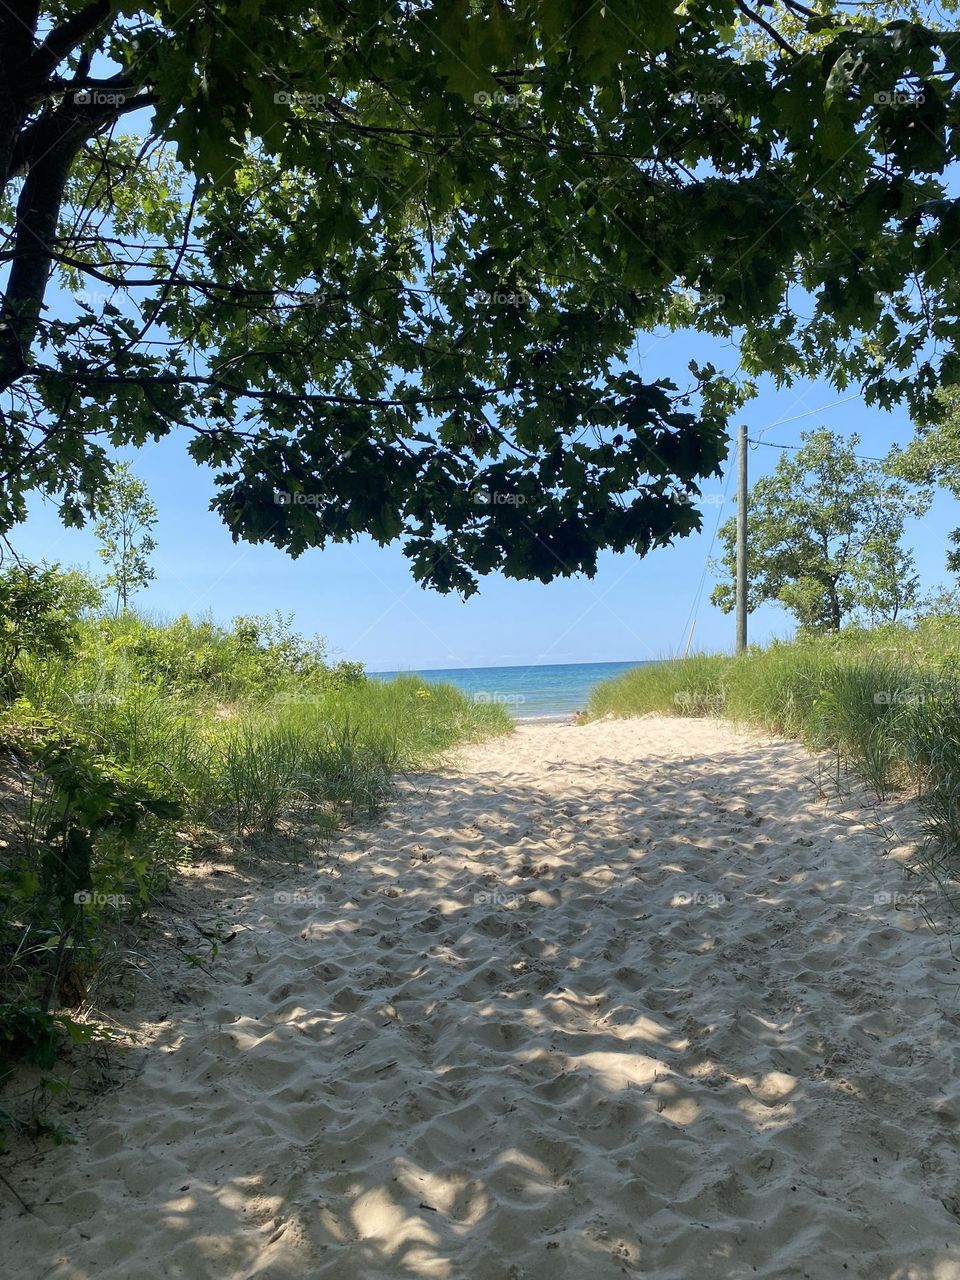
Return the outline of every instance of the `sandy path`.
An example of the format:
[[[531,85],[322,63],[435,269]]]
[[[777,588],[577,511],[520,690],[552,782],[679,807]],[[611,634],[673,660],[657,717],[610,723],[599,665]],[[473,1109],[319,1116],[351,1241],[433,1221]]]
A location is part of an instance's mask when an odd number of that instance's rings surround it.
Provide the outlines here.
[[[211,978],[174,972],[163,1005],[139,1010],[153,1042],[131,1051],[140,1074],[82,1114],[78,1145],[55,1149],[33,1168],[0,1164],[37,1211],[23,1214],[0,1186],[5,1271],[27,1280],[139,1280],[146,1277],[377,1280],[601,1280],[619,1276],[960,1280],[960,973],[945,944],[912,912],[877,903],[875,894],[905,892],[901,872],[861,813],[845,816],[816,798],[811,759],[791,743],[764,744],[709,721],[650,720],[533,728],[465,753],[461,775],[416,781],[384,824],[341,842],[337,861],[286,886],[325,900],[277,902],[272,888],[233,905],[246,930],[220,954]]]

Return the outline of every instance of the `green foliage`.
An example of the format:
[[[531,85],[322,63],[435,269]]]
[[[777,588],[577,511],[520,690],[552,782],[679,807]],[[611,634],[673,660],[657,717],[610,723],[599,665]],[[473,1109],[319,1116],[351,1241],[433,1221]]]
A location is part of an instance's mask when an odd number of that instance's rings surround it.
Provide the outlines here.
[[[83,612],[98,606],[101,598],[98,587],[77,571],[62,571],[58,565],[46,567],[14,565],[0,572],[0,696],[10,698],[18,688],[18,664],[22,654],[41,660],[72,654],[78,646],[78,619]]]
[[[912,483],[943,486],[954,498],[960,498],[960,387],[945,387],[938,391],[936,399],[937,416],[923,421],[919,426],[917,435],[907,448],[894,456],[893,463],[897,473]],[[951,533],[952,548],[947,557],[948,568],[960,575],[960,528]]]
[[[39,835],[43,852],[40,867],[40,889],[51,898],[55,917],[69,930],[95,887],[92,863],[102,844],[123,849],[130,876],[136,880],[139,899],[146,899],[145,882],[136,857],[140,834],[148,817],[167,820],[182,816],[179,804],[151,790],[133,771],[121,767],[92,748],[90,740],[66,736],[59,730],[48,729],[40,744],[27,750],[27,759],[51,785],[46,807],[48,820]]]
[[[413,676],[386,682],[364,677],[360,664],[342,663],[330,669],[302,662],[311,645],[299,639],[280,647],[252,642],[246,620],[234,632],[199,624],[215,660],[203,666],[203,681],[197,678],[196,652],[188,644],[166,647],[163,627],[129,615],[89,625],[82,660],[54,665],[33,664],[25,678],[25,697],[66,724],[81,725],[98,752],[150,786],[168,791],[184,806],[188,821],[202,827],[231,827],[240,834],[272,829],[282,815],[307,809],[325,826],[353,813],[374,814],[382,806],[395,771],[424,767],[462,740],[509,730],[510,719],[502,707],[474,705],[451,686],[427,685]],[[189,638],[192,625],[179,618],[171,627],[177,636]],[[111,650],[118,637],[130,641],[120,661]]]
[[[157,880],[158,851],[163,842],[157,838],[164,824],[181,815],[181,806],[130,770],[110,759],[78,724],[71,732],[60,715],[30,712],[23,704],[11,706],[1,726],[4,749],[18,763],[21,775],[32,779],[32,791],[19,818],[4,823],[9,850],[0,867],[0,933],[40,932],[42,948],[57,943],[47,971],[50,978],[44,1003],[49,999],[65,949],[82,945],[85,918],[99,913],[101,906],[145,905]]]
[[[820,0],[813,15],[808,8],[792,5],[789,0],[772,0],[764,9],[765,20],[791,48],[799,52],[815,52],[828,49],[840,29],[849,19],[849,8],[854,7],[857,27],[865,31],[874,30],[881,37],[887,24],[904,20],[938,29],[949,25],[939,19],[943,16],[957,13],[958,0],[941,0],[935,8],[925,4],[904,3],[900,0],[872,0],[868,3],[849,7],[841,0]],[[742,10],[736,15],[734,31],[747,57],[763,58],[776,56],[781,47],[768,31],[757,26]],[[849,83],[848,63],[838,60],[838,69],[834,74],[834,83]]]
[[[794,614],[802,629],[836,631],[851,617],[865,617],[873,622],[894,621],[917,604],[919,580],[913,569],[913,557],[901,546],[906,517],[923,514],[930,502],[928,491],[916,491],[890,475],[888,466],[857,457],[858,435],[844,439],[823,428],[802,435],[803,446],[793,455],[783,455],[771,476],[760,478],[748,497],[748,610],[773,600]],[[718,533],[724,548],[721,564],[727,576],[714,590],[711,600],[728,614],[735,606],[736,518],[727,521]]]
[[[362,664],[342,663],[332,667],[326,663],[322,639],[301,637],[292,630],[290,618],[278,614],[272,618],[238,617],[231,628],[222,626],[208,618],[195,621],[184,614],[168,622],[152,620],[129,611],[118,616],[83,619],[78,628],[78,646],[68,660],[60,663],[32,656],[29,650],[21,655],[18,666],[32,699],[40,706],[53,695],[53,687],[60,681],[69,691],[77,709],[112,696],[113,685],[138,682],[146,689],[158,689],[187,698],[206,697],[228,701],[267,696],[294,685],[356,682],[364,679]]]
[[[128,463],[115,465],[98,497],[98,519],[94,527],[95,536],[102,544],[97,552],[110,569],[105,581],[106,588],[116,590],[117,610],[127,609],[131,595],[156,577],[148,559],[157,546],[150,532],[157,522],[156,509],[147,492],[145,484],[133,474]]]
[[[551,3],[304,6],[277,1],[219,7],[215,20],[172,1],[145,7],[37,5],[31,15],[0,9],[0,49],[12,96],[0,125],[0,201],[17,206],[0,325],[0,391],[7,393],[0,460],[0,532],[23,518],[30,491],[56,496],[68,524],[83,521],[107,478],[107,447],[140,446],[185,426],[193,459],[216,470],[215,507],[235,537],[301,551],[362,534],[402,543],[417,578],[442,590],[472,591],[486,572],[543,580],[595,569],[600,548],[645,552],[698,528],[697,489],[725,457],[727,420],[763,371],[785,384],[807,374],[862,386],[870,404],[928,407],[935,387],[958,380],[960,213],[943,173],[957,150],[957,42],[914,6],[771,6],[781,37],[751,8],[722,0],[576,7]],[[693,363],[684,386],[628,370],[637,335],[668,324],[736,338],[746,380]],[[123,117],[152,111],[140,137],[122,134]],[[90,86],[90,62],[117,72]]]
[[[5,1078],[11,1064],[20,1059],[36,1066],[49,1069],[56,1065],[62,1043],[65,1039],[74,1044],[82,1044],[102,1035],[101,1030],[92,1024],[84,1025],[65,1015],[50,1014],[30,1004],[2,1003],[0,1007],[0,1083]]]
[[[255,654],[257,667],[262,673],[260,688],[273,690],[288,681],[309,682],[322,679],[326,673],[325,652],[321,637],[306,638],[293,630],[292,622],[293,614],[285,616],[278,611],[271,617],[255,615],[237,617],[234,621],[234,631],[239,641]],[[360,679],[363,674],[362,664],[355,664]]]
[[[76,611],[86,596],[77,588],[72,599],[68,644],[51,643],[48,631],[34,627],[15,637],[18,647],[12,667],[18,694],[0,713],[0,743],[11,800],[0,806],[0,1046],[7,1062],[19,1058],[50,1067],[63,1041],[94,1032],[56,1007],[82,1005],[116,921],[143,912],[183,859],[185,839],[249,838],[301,817],[322,841],[347,820],[376,816],[392,792],[394,773],[433,765],[459,741],[510,731],[510,719],[500,706],[475,706],[454,688],[407,677],[389,683],[366,678],[361,663],[325,664],[322,641],[296,634],[288,617],[239,617],[232,628],[181,617],[166,625],[127,612],[117,617],[83,617]]]
[[[181,808],[99,753],[88,738],[64,730],[61,719],[29,713],[23,704],[8,706],[0,729],[4,756],[17,766],[5,779],[28,780],[30,789],[18,802],[4,805],[0,834],[0,1083],[19,1059],[48,1070],[54,1066],[63,1042],[80,1044],[109,1032],[54,1009],[81,1006],[97,968],[106,922],[127,910],[142,910],[166,879],[178,856],[169,832],[170,821],[180,815]]]
[[[49,1068],[56,1064],[59,1044],[57,1035],[58,1025],[53,1015],[30,1004],[5,1003],[0,1005],[0,1061],[3,1066],[21,1058],[34,1065]]]

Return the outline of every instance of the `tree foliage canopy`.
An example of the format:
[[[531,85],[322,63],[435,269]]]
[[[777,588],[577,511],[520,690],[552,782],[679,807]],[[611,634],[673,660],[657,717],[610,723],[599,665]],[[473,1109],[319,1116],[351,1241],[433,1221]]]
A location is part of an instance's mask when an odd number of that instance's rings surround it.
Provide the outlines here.
[[[960,38],[902,17],[885,24],[845,9],[814,11],[794,0],[778,8],[786,35],[742,0],[529,0],[480,6],[459,0],[407,5],[162,0],[147,9],[126,0],[10,0],[0,11],[0,199],[11,226],[0,242],[0,533],[21,519],[31,490],[58,495],[66,522],[82,522],[104,481],[109,450],[186,429],[193,458],[216,469],[216,507],[235,536],[301,551],[366,531],[382,542],[401,539],[419,580],[468,593],[487,571],[544,579],[594,569],[599,548],[648,550],[700,525],[691,497],[725,457],[727,417],[763,370],[783,381],[825,368],[838,387],[858,380],[870,401],[929,410],[935,385],[956,380],[959,203],[945,191],[944,169],[955,156]],[[637,334],[666,324],[737,336],[741,378],[694,365],[683,387],[629,367]]]
[[[885,464],[858,457],[859,435],[844,439],[824,428],[802,435],[803,445],[793,454],[783,454],[772,475],[760,478],[749,494],[748,537],[748,610],[768,601],[776,601],[792,612],[804,630],[839,630],[844,621],[855,614],[875,623],[894,620],[917,603],[919,582],[911,554],[901,546],[906,518],[923,514],[929,504],[928,490],[915,490],[889,475]],[[720,530],[726,579],[715,588],[711,599],[726,613],[735,607],[736,519],[731,519]]]

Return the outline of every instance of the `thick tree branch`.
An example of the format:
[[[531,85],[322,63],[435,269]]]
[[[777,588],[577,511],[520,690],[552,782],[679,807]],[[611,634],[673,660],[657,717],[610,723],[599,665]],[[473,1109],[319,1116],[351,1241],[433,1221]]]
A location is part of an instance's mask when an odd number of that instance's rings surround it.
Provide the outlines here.
[[[65,104],[58,111],[48,113],[43,119],[44,129],[38,136],[39,157],[30,167],[18,201],[12,265],[0,312],[0,391],[7,389],[27,369],[27,358],[36,332],[52,262],[64,189],[76,156],[89,134],[91,121],[87,114]]]
[[[87,6],[53,29],[35,52],[30,61],[27,76],[29,81],[41,87],[59,63],[92,35],[110,18],[112,10],[110,0],[93,0]]]
[[[35,45],[35,34],[40,5],[34,0],[27,3],[0,3],[0,179],[7,172],[16,143],[17,136],[27,112],[23,87],[24,68]]]
[[[117,118],[157,103],[155,94],[142,92],[142,86],[118,86],[117,81],[99,81],[105,92],[111,94],[125,93],[122,101],[108,104],[96,101],[96,90],[91,91],[91,103],[77,105],[89,105],[97,114],[95,127],[88,132],[92,135]],[[44,133],[49,118],[46,113],[23,129],[15,143],[3,184],[24,174],[43,145]],[[83,90],[75,88],[73,95]],[[124,92],[129,87],[129,96]]]

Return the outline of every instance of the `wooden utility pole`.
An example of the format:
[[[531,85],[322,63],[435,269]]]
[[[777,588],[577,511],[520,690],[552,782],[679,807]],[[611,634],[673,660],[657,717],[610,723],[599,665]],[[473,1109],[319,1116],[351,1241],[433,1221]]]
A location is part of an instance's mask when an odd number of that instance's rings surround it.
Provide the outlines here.
[[[741,424],[738,434],[738,483],[736,561],[736,654],[744,652],[747,645],[747,575],[748,571],[747,548],[748,471],[747,462],[747,427]]]

